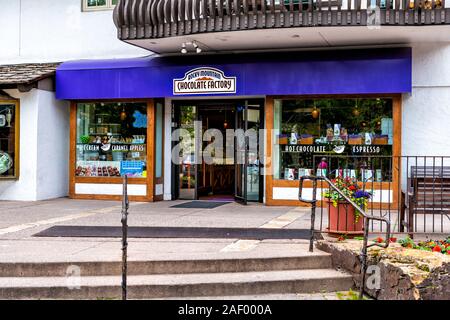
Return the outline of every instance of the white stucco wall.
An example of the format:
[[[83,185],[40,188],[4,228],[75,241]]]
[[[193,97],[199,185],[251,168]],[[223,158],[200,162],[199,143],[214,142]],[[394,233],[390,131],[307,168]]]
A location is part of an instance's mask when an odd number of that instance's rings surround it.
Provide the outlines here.
[[[36,200],[37,196],[36,182],[37,170],[37,145],[36,141],[38,104],[38,90],[33,90],[27,93],[20,93],[16,90],[6,90],[12,97],[20,99],[20,149],[19,153],[20,169],[20,175],[18,180],[14,181],[10,180],[4,181],[0,181],[0,200],[27,200],[31,201]]]
[[[31,62],[54,62],[90,58],[111,58],[130,57],[148,55],[148,51],[123,43],[117,39],[117,32],[112,19],[112,10],[88,12],[82,12],[82,0],[0,0],[0,38],[1,42],[0,57],[0,64],[9,64]]]
[[[69,144],[70,111],[68,102],[56,100],[53,92],[43,91],[39,90],[37,129],[37,200],[67,196],[68,192],[68,187]]]
[[[446,156],[450,156],[450,59],[450,43],[428,43],[424,44],[413,44],[413,88],[411,94],[404,95],[402,107],[402,155],[408,155],[431,156],[435,155]]]
[[[17,181],[0,181],[0,200],[36,201],[66,196],[68,192],[69,119],[69,106],[67,102],[55,100],[53,92],[34,89],[26,93],[21,93],[16,90],[5,90],[12,96],[20,99],[20,175]]]

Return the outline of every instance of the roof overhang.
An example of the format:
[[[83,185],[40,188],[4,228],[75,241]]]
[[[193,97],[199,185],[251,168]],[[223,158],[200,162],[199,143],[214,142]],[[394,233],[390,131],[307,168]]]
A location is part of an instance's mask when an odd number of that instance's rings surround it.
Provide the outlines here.
[[[387,46],[409,46],[413,43],[438,43],[443,42],[450,43],[450,25],[435,25],[431,26],[382,26],[378,29],[365,26],[293,28],[277,29],[264,29],[199,33],[173,37],[125,40],[125,42],[160,54],[180,55],[183,43],[196,41],[204,53],[225,53],[253,51],[300,50],[305,49],[316,50],[327,48]]]
[[[32,64],[0,65],[0,88],[7,89],[16,88],[23,92],[27,92],[34,88],[41,88],[45,90],[52,90],[53,85],[45,83],[43,80],[52,79],[56,73],[56,69],[59,63],[36,63]]]

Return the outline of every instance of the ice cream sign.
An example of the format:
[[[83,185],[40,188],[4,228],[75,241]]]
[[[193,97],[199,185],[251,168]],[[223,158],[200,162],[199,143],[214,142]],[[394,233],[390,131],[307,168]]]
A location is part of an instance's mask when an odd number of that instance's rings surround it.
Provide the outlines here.
[[[225,76],[224,72],[215,68],[206,67],[202,68],[198,68],[188,71],[182,79],[174,79],[173,84],[173,91],[174,95],[204,94],[218,94],[222,93],[227,94],[236,93],[236,77],[229,77]]]

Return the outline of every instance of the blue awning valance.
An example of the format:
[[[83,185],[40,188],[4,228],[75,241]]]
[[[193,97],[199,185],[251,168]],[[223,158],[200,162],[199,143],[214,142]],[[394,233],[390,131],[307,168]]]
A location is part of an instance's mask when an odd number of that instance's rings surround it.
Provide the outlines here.
[[[129,99],[205,95],[225,95],[246,96],[280,95],[388,94],[411,92],[412,82],[412,61],[411,48],[390,48],[388,49],[376,49],[283,53],[212,55],[205,56],[149,57],[128,59],[77,61],[63,63],[56,71],[56,94],[58,99],[74,100],[111,99]]]

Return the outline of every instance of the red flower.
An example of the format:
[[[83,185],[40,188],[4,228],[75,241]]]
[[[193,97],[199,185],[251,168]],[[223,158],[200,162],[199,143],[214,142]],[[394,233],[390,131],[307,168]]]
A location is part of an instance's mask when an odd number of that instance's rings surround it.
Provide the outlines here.
[[[375,242],[379,243],[383,243],[384,241],[384,239],[380,237],[376,238]]]
[[[357,188],[353,185],[352,184],[349,188],[351,191],[355,191],[356,189]]]
[[[393,237],[392,237],[389,239],[391,243],[393,243],[397,242],[397,238]]]
[[[441,252],[442,250],[440,246],[437,245],[433,247],[433,252]]]

